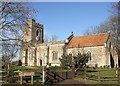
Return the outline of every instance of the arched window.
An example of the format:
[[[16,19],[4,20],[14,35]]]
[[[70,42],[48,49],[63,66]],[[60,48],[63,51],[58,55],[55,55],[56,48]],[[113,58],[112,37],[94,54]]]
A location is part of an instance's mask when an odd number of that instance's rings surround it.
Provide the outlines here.
[[[36,41],[39,42],[40,40],[40,32],[39,28],[36,32]]]
[[[57,60],[58,56],[58,52],[53,51],[52,53],[53,59],[53,60]]]
[[[91,52],[89,50],[87,53],[88,56],[90,61],[92,60],[91,56]]]
[[[39,28],[36,32],[36,36],[39,36],[39,32],[40,34],[39,30]]]

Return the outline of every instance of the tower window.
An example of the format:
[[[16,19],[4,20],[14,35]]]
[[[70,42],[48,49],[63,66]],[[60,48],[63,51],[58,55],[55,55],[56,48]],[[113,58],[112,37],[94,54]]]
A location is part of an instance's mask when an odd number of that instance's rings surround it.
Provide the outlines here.
[[[36,36],[39,36],[39,30],[36,31]]]
[[[40,40],[40,32],[39,28],[36,32],[36,41],[39,42]]]

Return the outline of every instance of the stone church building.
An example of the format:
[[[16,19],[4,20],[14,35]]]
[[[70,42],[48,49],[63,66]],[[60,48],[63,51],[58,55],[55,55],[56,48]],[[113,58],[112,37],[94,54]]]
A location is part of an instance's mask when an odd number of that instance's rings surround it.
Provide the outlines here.
[[[107,66],[112,67],[118,66],[118,56],[115,50],[115,47],[113,46],[111,34],[109,33],[104,33],[91,35],[85,36],[80,36],[74,37],[73,33],[71,33],[71,34],[67,39],[63,41],[59,41],[55,42],[44,43],[44,29],[42,24],[36,23],[36,21],[32,19],[28,19],[28,21],[24,26],[23,46],[21,48],[20,54],[20,58],[23,64],[23,66],[40,66],[45,65],[48,63],[49,63],[53,66],[60,66],[60,62],[59,58],[63,58],[61,56],[64,54],[71,54],[74,56],[78,54],[79,53],[88,53],[92,56],[91,57],[86,65],[88,65],[92,67],[94,66],[101,67]]]

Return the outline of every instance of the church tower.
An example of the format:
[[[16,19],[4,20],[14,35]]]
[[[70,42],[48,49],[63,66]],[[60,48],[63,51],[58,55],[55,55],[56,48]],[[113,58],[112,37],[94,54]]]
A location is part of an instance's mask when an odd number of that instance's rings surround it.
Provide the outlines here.
[[[28,21],[24,26],[24,34],[23,41],[26,42],[31,42],[32,45],[39,44],[39,43],[43,43],[43,25],[38,23],[35,23],[37,22],[33,19],[28,19]]]
[[[23,41],[20,54],[20,58],[23,63],[23,65],[27,65],[26,66],[30,64],[32,64],[36,65],[37,58],[36,54],[37,55],[36,53],[37,49],[37,44],[43,43],[44,42],[43,39],[43,34],[44,36],[43,31],[43,25],[38,23],[35,23],[37,22],[33,19],[28,19],[27,23],[25,24],[24,25],[23,40]],[[31,62],[33,63],[30,63]]]

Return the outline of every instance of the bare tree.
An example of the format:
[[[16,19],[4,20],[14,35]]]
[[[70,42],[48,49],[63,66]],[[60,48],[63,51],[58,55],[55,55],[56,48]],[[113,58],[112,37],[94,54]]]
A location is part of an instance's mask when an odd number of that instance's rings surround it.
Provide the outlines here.
[[[10,42],[5,42],[7,41],[1,43],[3,43],[2,46],[2,50],[3,48],[2,53],[3,56],[2,59],[4,63],[3,66],[5,69],[7,73],[6,74],[6,81],[9,82],[12,80],[13,72],[11,71],[14,71],[10,69],[12,69],[12,60],[15,56],[16,58],[16,53],[18,52],[19,48],[20,47],[15,45],[18,45],[16,41],[15,40],[13,45],[12,43],[13,43],[12,41],[10,45]]]
[[[34,9],[28,5],[28,3],[20,2],[2,2],[0,5],[0,42],[7,41],[9,45],[12,45],[11,46],[15,44],[10,44],[13,43],[15,43],[16,40],[17,43],[14,45],[18,46],[20,45],[20,43],[22,40],[23,24],[25,24],[28,19],[29,18],[33,18],[35,13],[37,12]]]
[[[44,41],[45,43],[49,42],[49,36],[47,35],[44,36]]]
[[[3,39],[10,39],[8,40],[13,39],[21,39],[21,34],[20,30],[24,29],[23,28],[23,24],[28,20],[26,19],[30,18],[35,11],[35,10],[30,7],[29,7],[27,3],[19,2],[2,2],[0,5],[0,29],[1,33],[0,38]],[[16,36],[17,34],[17,38]]]
[[[110,8],[109,12],[111,12],[111,14],[108,19],[109,20],[107,20],[103,22],[99,25],[91,28],[88,28],[90,29],[86,31],[85,34],[85,35],[94,34],[101,33],[105,33],[109,31],[110,31],[113,36],[115,41],[114,40],[115,44],[115,45],[117,49],[117,51],[119,47],[118,47],[120,43],[119,44],[120,40],[119,41],[120,37],[120,30],[118,26],[120,26],[119,23],[118,19],[119,20],[120,20],[119,13],[120,8],[119,10],[119,5],[117,2],[116,4],[112,4],[112,8]]]
[[[54,42],[57,41],[57,36],[55,35],[51,35],[50,40],[50,42]]]
[[[50,35],[52,36],[45,35],[44,37],[44,41],[45,43],[49,42],[53,42],[57,41],[57,36],[55,35]]]
[[[34,18],[34,14],[35,15],[37,11],[31,7],[28,3],[20,2],[1,2],[0,5],[0,43],[2,47],[2,56],[4,60],[5,67],[7,72],[8,77],[8,79],[10,75],[10,71],[13,69],[10,67],[10,64],[12,60],[12,59],[16,57],[16,54],[20,48],[22,40],[23,26],[26,22],[28,19],[29,18]]]
[[[97,34],[98,33],[98,29],[97,31],[98,26],[92,26],[87,29],[86,30],[84,33],[84,35],[85,35]]]

